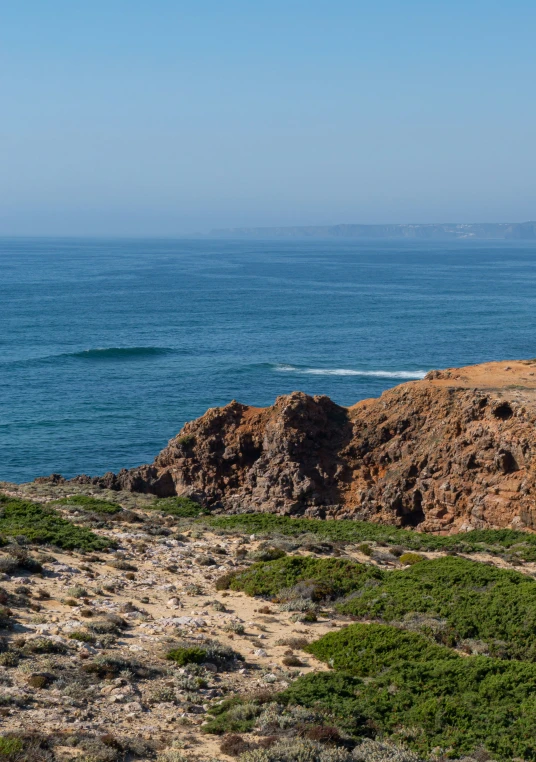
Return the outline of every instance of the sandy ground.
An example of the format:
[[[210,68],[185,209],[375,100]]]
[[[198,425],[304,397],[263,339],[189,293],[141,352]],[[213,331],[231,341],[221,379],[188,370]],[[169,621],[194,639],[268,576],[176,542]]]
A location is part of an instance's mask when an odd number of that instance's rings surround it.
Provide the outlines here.
[[[26,601],[26,605],[12,606],[16,627],[3,635],[25,655],[15,664],[3,662],[0,668],[0,732],[38,730],[43,733],[135,736],[165,748],[175,743],[206,760],[224,756],[219,749],[221,739],[201,732],[210,704],[229,696],[257,690],[283,690],[297,675],[326,668],[323,664],[280,641],[299,638],[312,640],[349,622],[327,608],[317,622],[305,625],[292,621],[293,615],[277,606],[233,591],[218,591],[215,584],[219,577],[251,563],[241,557],[258,549],[260,539],[240,533],[221,535],[147,511],[139,510],[146,523],[113,523],[93,531],[113,538],[119,546],[114,552],[86,553],[30,550],[44,563],[43,575],[20,572],[0,575],[0,590]],[[165,659],[167,653],[181,638],[201,646],[209,639],[231,647],[243,658],[227,671],[209,664],[203,671],[206,684],[193,690],[185,684],[185,670]],[[129,667],[101,680],[83,673],[84,666],[103,656],[138,662],[156,673],[139,679]],[[95,642],[85,643],[69,638],[74,632],[85,632],[108,615],[120,616],[128,626],[110,637],[95,635]],[[346,546],[341,553],[362,562],[375,563],[355,546]],[[32,653],[33,646],[45,639],[64,653]],[[512,569],[504,560],[481,554],[472,557]],[[299,667],[284,666],[283,659],[293,651],[302,663]],[[49,685],[35,688],[35,675],[52,675]],[[84,514],[70,508],[63,511],[71,520],[84,520]],[[524,564],[520,571],[535,573],[536,564]],[[71,747],[65,746],[65,760],[77,756]],[[150,533],[155,525],[168,534]],[[430,558],[442,553],[427,553]]]

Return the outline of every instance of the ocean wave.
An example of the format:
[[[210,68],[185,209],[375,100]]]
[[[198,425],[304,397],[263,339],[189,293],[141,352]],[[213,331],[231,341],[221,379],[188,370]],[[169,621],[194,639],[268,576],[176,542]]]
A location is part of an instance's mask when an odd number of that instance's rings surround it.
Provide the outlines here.
[[[281,364],[273,367],[276,372],[290,372],[298,374],[338,376],[351,376],[370,377],[400,379],[423,379],[428,371],[421,370],[410,371],[400,370],[395,371],[375,370],[336,369],[310,368]]]
[[[52,365],[62,361],[80,360],[93,361],[109,361],[134,360],[161,356],[165,355],[174,354],[180,351],[169,348],[148,346],[146,347],[119,347],[97,348],[37,357],[14,360],[0,361],[1,365],[25,366],[28,365]]]
[[[169,348],[148,346],[144,347],[119,347],[99,348],[84,350],[78,352],[63,354],[62,357],[70,357],[78,359],[103,360],[129,359],[158,356],[171,354],[175,351]]]

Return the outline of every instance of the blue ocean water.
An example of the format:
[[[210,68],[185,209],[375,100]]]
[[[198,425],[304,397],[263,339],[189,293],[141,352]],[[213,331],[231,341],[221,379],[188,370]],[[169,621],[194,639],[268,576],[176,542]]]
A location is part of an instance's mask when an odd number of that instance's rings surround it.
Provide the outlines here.
[[[0,249],[0,479],[20,482],[53,472],[97,474],[150,461],[186,421],[233,399],[256,405],[271,405],[276,396],[297,389],[313,394],[326,394],[346,406],[434,368],[499,359],[536,357],[536,243],[491,242],[446,243],[319,241],[268,242],[181,240],[2,239]]]

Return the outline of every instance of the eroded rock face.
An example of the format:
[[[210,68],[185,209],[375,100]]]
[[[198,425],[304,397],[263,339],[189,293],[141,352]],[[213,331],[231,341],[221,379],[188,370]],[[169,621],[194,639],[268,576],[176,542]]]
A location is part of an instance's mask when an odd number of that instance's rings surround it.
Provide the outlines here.
[[[93,480],[103,486],[166,495],[183,494],[196,497],[205,504],[228,512],[255,511],[337,518],[359,518],[434,531],[453,531],[476,527],[536,527],[536,361],[496,363],[429,373],[425,380],[403,384],[384,393],[379,399],[365,400],[350,408],[340,407],[324,396],[314,397],[298,392],[278,398],[271,408],[253,408],[233,402],[222,408],[210,409],[204,416],[186,425],[150,465]]]

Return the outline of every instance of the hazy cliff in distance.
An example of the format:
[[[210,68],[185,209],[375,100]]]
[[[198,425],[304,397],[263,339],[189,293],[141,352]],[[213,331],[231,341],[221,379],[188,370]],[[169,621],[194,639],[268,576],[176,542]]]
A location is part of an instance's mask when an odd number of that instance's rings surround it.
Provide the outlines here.
[[[220,238],[316,238],[373,239],[468,240],[474,239],[519,240],[536,240],[536,221],[519,223],[481,223],[393,224],[378,225],[344,224],[329,226],[260,227],[220,229],[213,229],[209,235]]]

